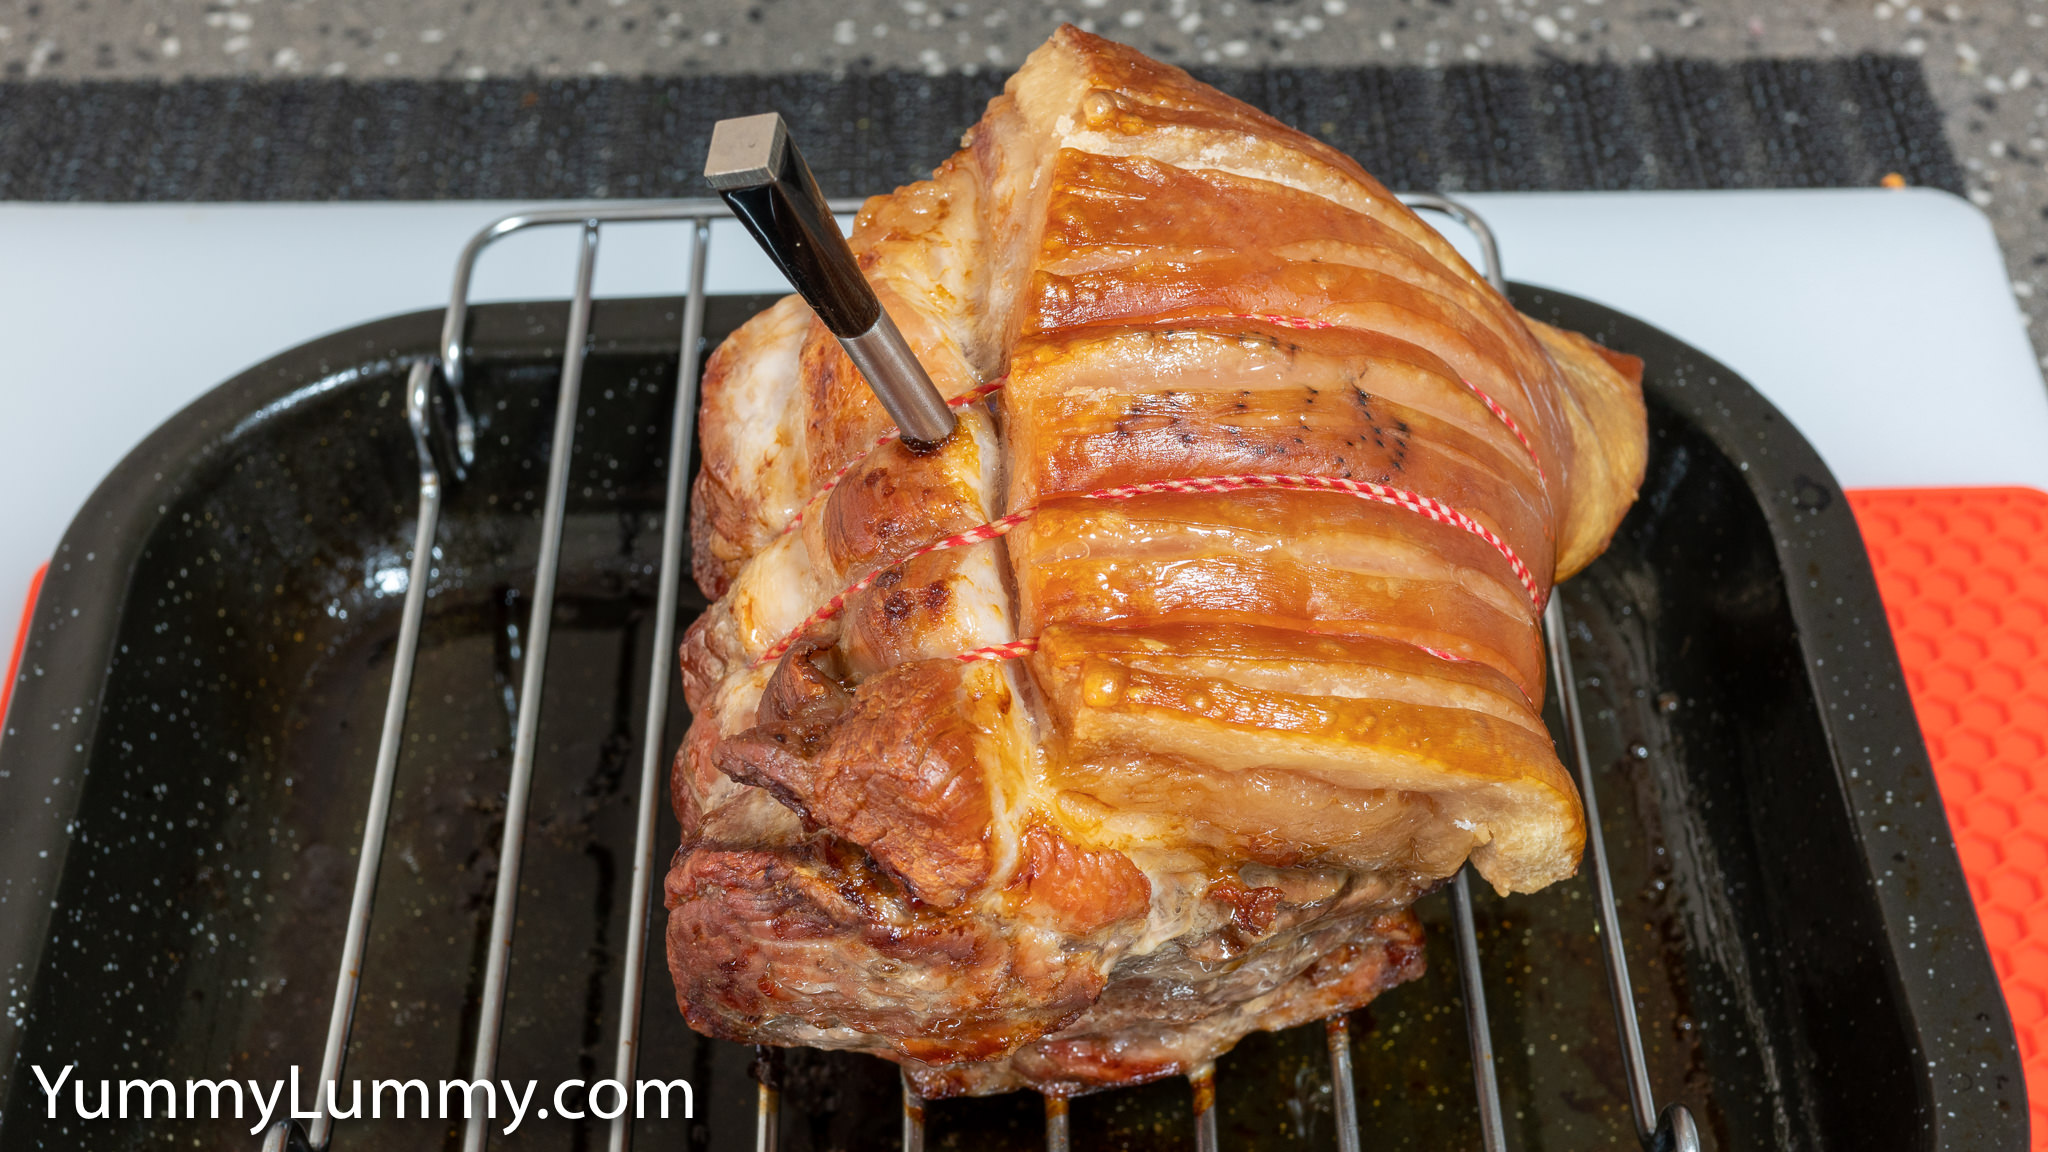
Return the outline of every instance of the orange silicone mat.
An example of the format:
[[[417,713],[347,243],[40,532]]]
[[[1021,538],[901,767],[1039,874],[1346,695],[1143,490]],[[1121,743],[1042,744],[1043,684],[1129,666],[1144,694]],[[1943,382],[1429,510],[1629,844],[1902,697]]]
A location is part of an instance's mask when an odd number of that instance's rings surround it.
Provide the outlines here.
[[[13,687],[18,674],[30,631],[34,607],[43,581],[50,565],[46,562],[39,566],[32,578],[8,663],[5,680],[0,682],[0,722],[4,722]]]
[[[2048,493],[2029,488],[1860,490],[1848,494],[1861,528],[1982,926],[2012,1015],[2025,1067],[2034,1150],[2048,1149],[2048,653]]]

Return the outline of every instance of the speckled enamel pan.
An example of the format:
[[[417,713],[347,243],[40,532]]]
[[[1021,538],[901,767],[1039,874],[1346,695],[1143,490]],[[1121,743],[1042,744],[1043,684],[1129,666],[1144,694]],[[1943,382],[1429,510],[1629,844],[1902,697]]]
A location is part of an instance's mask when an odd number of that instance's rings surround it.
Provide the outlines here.
[[[317,1067],[402,598],[418,468],[401,401],[408,363],[436,345],[438,311],[376,322],[293,349],[223,385],[160,428],[105,481],[70,528],[45,583],[0,749],[0,1068],[7,1076],[0,1148],[256,1147],[245,1121],[50,1118],[32,1069],[76,1062],[79,1079],[275,1078]],[[1731,372],[1668,336],[1601,306],[1518,287],[1522,308],[1646,359],[1653,453],[1641,498],[1604,559],[1563,589],[1656,1095],[1688,1104],[1718,1149],[2022,1149],[2028,1130],[2019,1060],[1851,511],[1816,454],[1778,412]],[[446,505],[347,1075],[432,1081],[463,1076],[481,968],[565,309],[560,303],[477,308],[469,398],[481,417],[477,465]],[[500,1076],[545,1084],[608,1075],[624,926],[640,701],[645,691],[679,300],[601,302],[584,381]],[[1510,1146],[1554,1149],[1628,1146],[1634,1137],[1584,876],[1531,897],[1475,900]],[[1360,1113],[1371,1148],[1477,1147],[1477,1121],[1447,902],[1424,901],[1432,970],[1352,1018]],[[1223,1144],[1264,1149],[1335,1147],[1322,1029],[1250,1038],[1219,1065]],[[744,1049],[690,1035],[656,975],[643,1022],[641,1074],[691,1079],[697,1118],[640,1121],[643,1147],[751,1148],[755,1099]],[[894,1148],[898,1100],[894,1071],[867,1057],[793,1052],[785,1069],[783,1148]],[[1075,1147],[1186,1147],[1189,1095],[1178,1082],[1082,1098],[1072,1108]],[[1035,1149],[1042,1139],[1035,1098],[934,1103],[933,1146]],[[447,1124],[386,1118],[340,1124],[337,1147],[441,1148]],[[533,1120],[506,1145],[584,1148],[603,1140],[602,1120]],[[714,344],[764,301],[713,297],[706,326]]]

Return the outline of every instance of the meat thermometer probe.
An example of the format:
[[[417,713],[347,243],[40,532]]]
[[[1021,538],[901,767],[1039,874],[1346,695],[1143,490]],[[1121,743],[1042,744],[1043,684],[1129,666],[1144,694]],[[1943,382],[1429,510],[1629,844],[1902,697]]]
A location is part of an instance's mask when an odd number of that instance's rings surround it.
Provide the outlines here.
[[[956,418],[862,274],[851,249],[779,113],[719,120],[714,126],[704,176],[844,348],[909,446],[917,449],[943,442],[955,428]]]

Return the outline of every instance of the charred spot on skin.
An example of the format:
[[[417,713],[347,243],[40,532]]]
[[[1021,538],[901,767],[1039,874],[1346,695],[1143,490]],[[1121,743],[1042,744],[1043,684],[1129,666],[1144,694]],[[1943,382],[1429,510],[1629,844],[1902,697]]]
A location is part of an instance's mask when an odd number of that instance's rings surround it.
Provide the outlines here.
[[[887,516],[875,520],[869,526],[869,533],[877,540],[887,545],[910,537],[918,531],[921,525],[916,519],[908,516]]]
[[[951,598],[951,591],[945,581],[934,581],[921,588],[913,589],[898,588],[882,598],[881,608],[884,618],[893,624],[899,624],[921,609],[928,613],[937,613],[943,610]]]
[[[891,592],[882,599],[881,606],[883,615],[891,624],[900,623],[916,609],[916,599],[908,592],[900,589]]]

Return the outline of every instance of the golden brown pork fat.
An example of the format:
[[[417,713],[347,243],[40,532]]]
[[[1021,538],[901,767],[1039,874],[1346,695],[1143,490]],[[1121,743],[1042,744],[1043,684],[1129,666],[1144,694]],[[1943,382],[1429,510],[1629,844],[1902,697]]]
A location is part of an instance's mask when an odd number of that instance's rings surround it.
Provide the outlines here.
[[[869,279],[962,420],[954,438],[924,456],[903,448],[832,337],[794,297],[760,314],[716,351],[704,380],[693,539],[697,580],[718,602],[688,632],[682,661],[694,722],[672,778],[684,839],[667,881],[669,958],[681,1006],[697,1029],[736,1040],[868,1050],[901,1061],[927,1096],[1032,1086],[1063,1094],[1186,1072],[1255,1029],[1283,1027],[1356,1007],[1421,970],[1420,933],[1407,906],[1467,862],[1501,891],[1532,891],[1574,872],[1584,838],[1580,804],[1539,717],[1545,675],[1538,620],[1552,584],[1598,555],[1636,492],[1646,452],[1638,363],[1520,316],[1431,229],[1344,155],[1130,49],[1066,27],[1033,54],[933,179],[867,202],[852,240]]]

